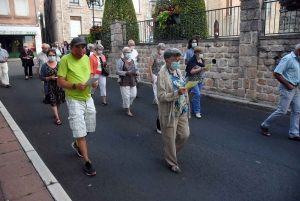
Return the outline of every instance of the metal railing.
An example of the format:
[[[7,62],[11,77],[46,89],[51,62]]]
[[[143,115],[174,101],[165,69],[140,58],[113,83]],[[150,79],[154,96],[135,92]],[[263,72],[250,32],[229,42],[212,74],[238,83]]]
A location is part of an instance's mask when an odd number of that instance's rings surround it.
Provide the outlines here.
[[[214,27],[216,20],[218,23],[218,33],[219,37],[232,37],[239,36],[240,32],[240,6],[234,6],[232,7],[224,8],[212,10],[207,10],[202,12],[198,12],[186,14],[180,14],[180,24],[172,24],[168,25],[165,29],[160,28],[158,23],[154,19],[132,23],[125,24],[122,26],[123,38],[124,45],[130,37],[130,35],[126,30],[130,27],[137,26],[139,30],[139,43],[149,43],[162,41],[177,40],[188,39],[192,37],[203,38],[214,38]]]
[[[289,11],[284,8],[282,8],[278,0],[270,0],[268,1],[264,1],[263,10],[263,19],[264,21],[263,26],[263,33],[266,35],[275,35],[291,33],[300,33],[300,10],[290,11]]]

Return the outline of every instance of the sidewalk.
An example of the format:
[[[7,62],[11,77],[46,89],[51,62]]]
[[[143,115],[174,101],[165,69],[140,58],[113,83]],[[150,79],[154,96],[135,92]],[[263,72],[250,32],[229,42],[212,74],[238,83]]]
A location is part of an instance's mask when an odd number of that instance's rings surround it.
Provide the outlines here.
[[[0,100],[0,201],[31,201],[35,200],[40,201],[67,200],[71,200],[58,182],[36,152],[8,112]]]

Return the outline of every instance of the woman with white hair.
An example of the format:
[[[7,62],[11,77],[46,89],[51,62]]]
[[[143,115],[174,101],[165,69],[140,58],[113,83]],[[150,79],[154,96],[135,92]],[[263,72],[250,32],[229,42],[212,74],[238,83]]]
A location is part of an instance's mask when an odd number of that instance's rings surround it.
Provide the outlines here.
[[[99,84],[100,94],[102,101],[102,105],[104,106],[108,105],[106,99],[106,76],[103,75],[103,68],[107,68],[106,58],[103,53],[103,51],[104,47],[100,44],[96,44],[95,46],[95,50],[91,56],[89,57],[90,59],[91,73],[92,75],[91,76],[95,78],[99,78]],[[94,94],[95,88],[91,89],[91,94]]]
[[[158,104],[157,95],[157,88],[156,84],[157,80],[157,75],[160,70],[165,63],[163,56],[165,48],[165,44],[164,43],[160,43],[157,45],[157,49],[156,52],[152,53],[152,54],[150,57],[149,65],[149,69],[151,80],[152,85],[153,89],[154,97],[153,104]]]
[[[90,44],[87,44],[86,54],[88,57],[92,55],[93,55],[94,51],[94,44],[88,43]]]
[[[190,133],[189,128],[188,119],[190,116],[190,107],[188,95],[185,86],[185,81],[183,77],[180,72],[180,58],[182,54],[178,49],[174,48],[169,48],[164,53],[164,58],[166,63],[158,73],[157,82],[157,93],[159,104],[158,103],[159,116],[162,134],[162,138],[165,145],[165,158],[169,166],[170,170],[176,173],[180,173],[181,171],[179,168],[177,160],[177,154],[183,147],[187,141]]]
[[[34,62],[33,61],[34,55],[32,51],[28,48],[28,44],[26,43],[23,44],[23,49],[20,54],[19,57],[21,59],[22,63],[22,65],[24,68],[25,79],[28,80],[28,75],[31,78],[33,78],[32,73],[32,66],[34,66]],[[28,72],[29,70],[29,74]]]
[[[132,105],[134,99],[136,98],[137,90],[136,85],[137,87],[137,81],[136,77],[138,76],[138,72],[135,66],[135,64],[131,57],[132,50],[128,47],[124,47],[122,51],[123,53],[124,58],[120,58],[117,62],[116,67],[116,74],[120,76],[119,77],[118,81],[120,85],[120,89],[123,102],[123,106],[126,110],[126,115],[130,117],[132,117],[133,116],[130,110],[130,106]]]

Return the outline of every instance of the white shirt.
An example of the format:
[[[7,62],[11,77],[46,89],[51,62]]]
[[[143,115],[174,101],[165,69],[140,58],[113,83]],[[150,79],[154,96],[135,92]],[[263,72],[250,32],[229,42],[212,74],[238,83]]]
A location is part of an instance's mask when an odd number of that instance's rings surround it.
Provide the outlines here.
[[[56,49],[56,55],[58,63],[60,60],[61,55],[62,55],[60,50],[57,48]]]

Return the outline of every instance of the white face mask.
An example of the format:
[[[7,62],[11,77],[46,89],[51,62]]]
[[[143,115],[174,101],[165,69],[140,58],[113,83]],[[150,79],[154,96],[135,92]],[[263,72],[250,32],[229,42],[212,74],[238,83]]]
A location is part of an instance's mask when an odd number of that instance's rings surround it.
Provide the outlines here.
[[[132,51],[135,47],[136,46],[134,46],[129,47],[131,48]]]
[[[164,54],[164,50],[160,50],[159,52],[162,56]]]
[[[199,54],[199,58],[203,58],[203,54]]]

